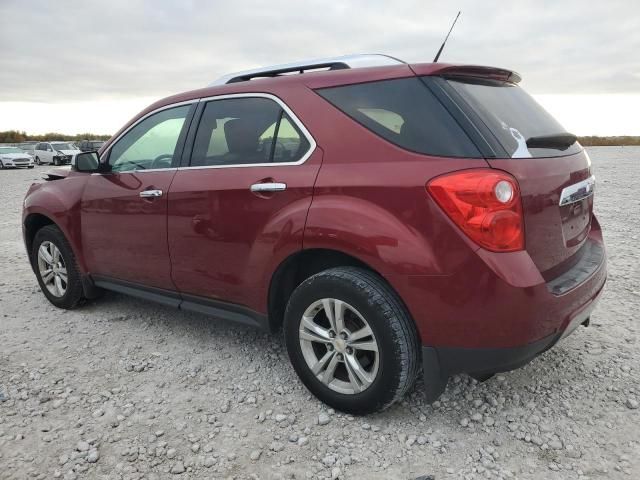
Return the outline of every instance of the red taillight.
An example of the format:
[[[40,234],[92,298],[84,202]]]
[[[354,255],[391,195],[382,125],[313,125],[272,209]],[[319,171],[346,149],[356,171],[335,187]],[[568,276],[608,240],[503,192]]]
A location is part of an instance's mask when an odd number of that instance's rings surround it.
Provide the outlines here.
[[[450,174],[435,178],[427,184],[427,189],[442,209],[472,240],[489,250],[499,252],[515,251],[524,249],[524,227],[520,194],[517,181],[505,172],[485,169],[481,170],[467,170]]]

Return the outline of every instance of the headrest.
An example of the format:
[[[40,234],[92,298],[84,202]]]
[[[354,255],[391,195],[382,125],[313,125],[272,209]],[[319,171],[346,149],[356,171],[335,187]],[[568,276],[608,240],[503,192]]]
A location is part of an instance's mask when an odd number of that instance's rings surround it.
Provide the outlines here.
[[[261,132],[259,123],[246,118],[228,120],[224,125],[224,131],[229,152],[234,153],[255,153],[257,149],[259,138]]]

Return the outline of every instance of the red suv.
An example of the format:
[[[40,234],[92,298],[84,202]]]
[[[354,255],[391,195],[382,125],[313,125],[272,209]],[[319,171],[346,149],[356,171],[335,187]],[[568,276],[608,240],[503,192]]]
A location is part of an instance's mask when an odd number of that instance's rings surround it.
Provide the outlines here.
[[[226,76],[212,86],[159,100],[134,118],[102,147],[100,152],[78,154],[71,169],[50,171],[49,181],[31,186],[24,201],[23,230],[30,261],[44,294],[56,306],[69,309],[107,289],[273,331],[282,327],[291,363],[305,386],[324,402],[343,411],[361,414],[386,408],[408,391],[422,369],[427,399],[437,399],[452,374],[465,372],[479,379],[522,366],[588,320],[606,280],[606,258],[600,226],[592,212],[595,181],[588,155],[575,139],[517,85],[520,78],[515,72],[495,68],[434,63],[408,64],[386,56],[352,56],[262,69]]]

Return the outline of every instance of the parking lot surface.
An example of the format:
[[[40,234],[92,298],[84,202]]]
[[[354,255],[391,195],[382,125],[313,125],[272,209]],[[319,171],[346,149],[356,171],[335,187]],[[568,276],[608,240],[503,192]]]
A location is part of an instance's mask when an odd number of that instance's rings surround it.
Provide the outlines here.
[[[263,334],[248,328],[110,293],[74,311],[57,310],[46,301],[28,264],[21,237],[20,220],[22,200],[29,185],[51,167],[0,172],[0,479],[52,478],[129,479],[187,478],[282,479],[299,478],[413,479],[427,474],[437,479],[482,478],[569,479],[640,478],[640,184],[640,147],[601,147],[589,149],[597,179],[595,209],[604,231],[609,257],[609,277],[604,296],[593,315],[590,328],[582,328],[524,368],[499,375],[481,384],[464,375],[453,378],[441,399],[431,406],[425,402],[420,383],[403,402],[382,413],[360,418],[331,411],[305,391],[289,363],[281,336]]]

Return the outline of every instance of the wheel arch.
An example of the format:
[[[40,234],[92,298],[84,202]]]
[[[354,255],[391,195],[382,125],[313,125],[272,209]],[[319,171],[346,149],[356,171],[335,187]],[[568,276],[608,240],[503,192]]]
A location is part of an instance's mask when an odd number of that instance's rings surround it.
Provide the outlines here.
[[[24,241],[30,261],[32,263],[32,256],[33,242],[38,231],[42,228],[48,225],[54,225],[61,228],[55,221],[48,216],[41,213],[30,213],[25,217],[23,225],[24,231]]]
[[[354,256],[338,250],[322,248],[313,248],[299,251],[289,256],[279,264],[271,278],[268,293],[268,307],[269,327],[272,332],[278,330],[282,324],[286,307],[289,299],[295,288],[312,275],[331,268],[347,266],[359,267],[376,274],[386,283],[397,296],[400,302],[404,303],[397,291],[382,274],[362,260]]]

